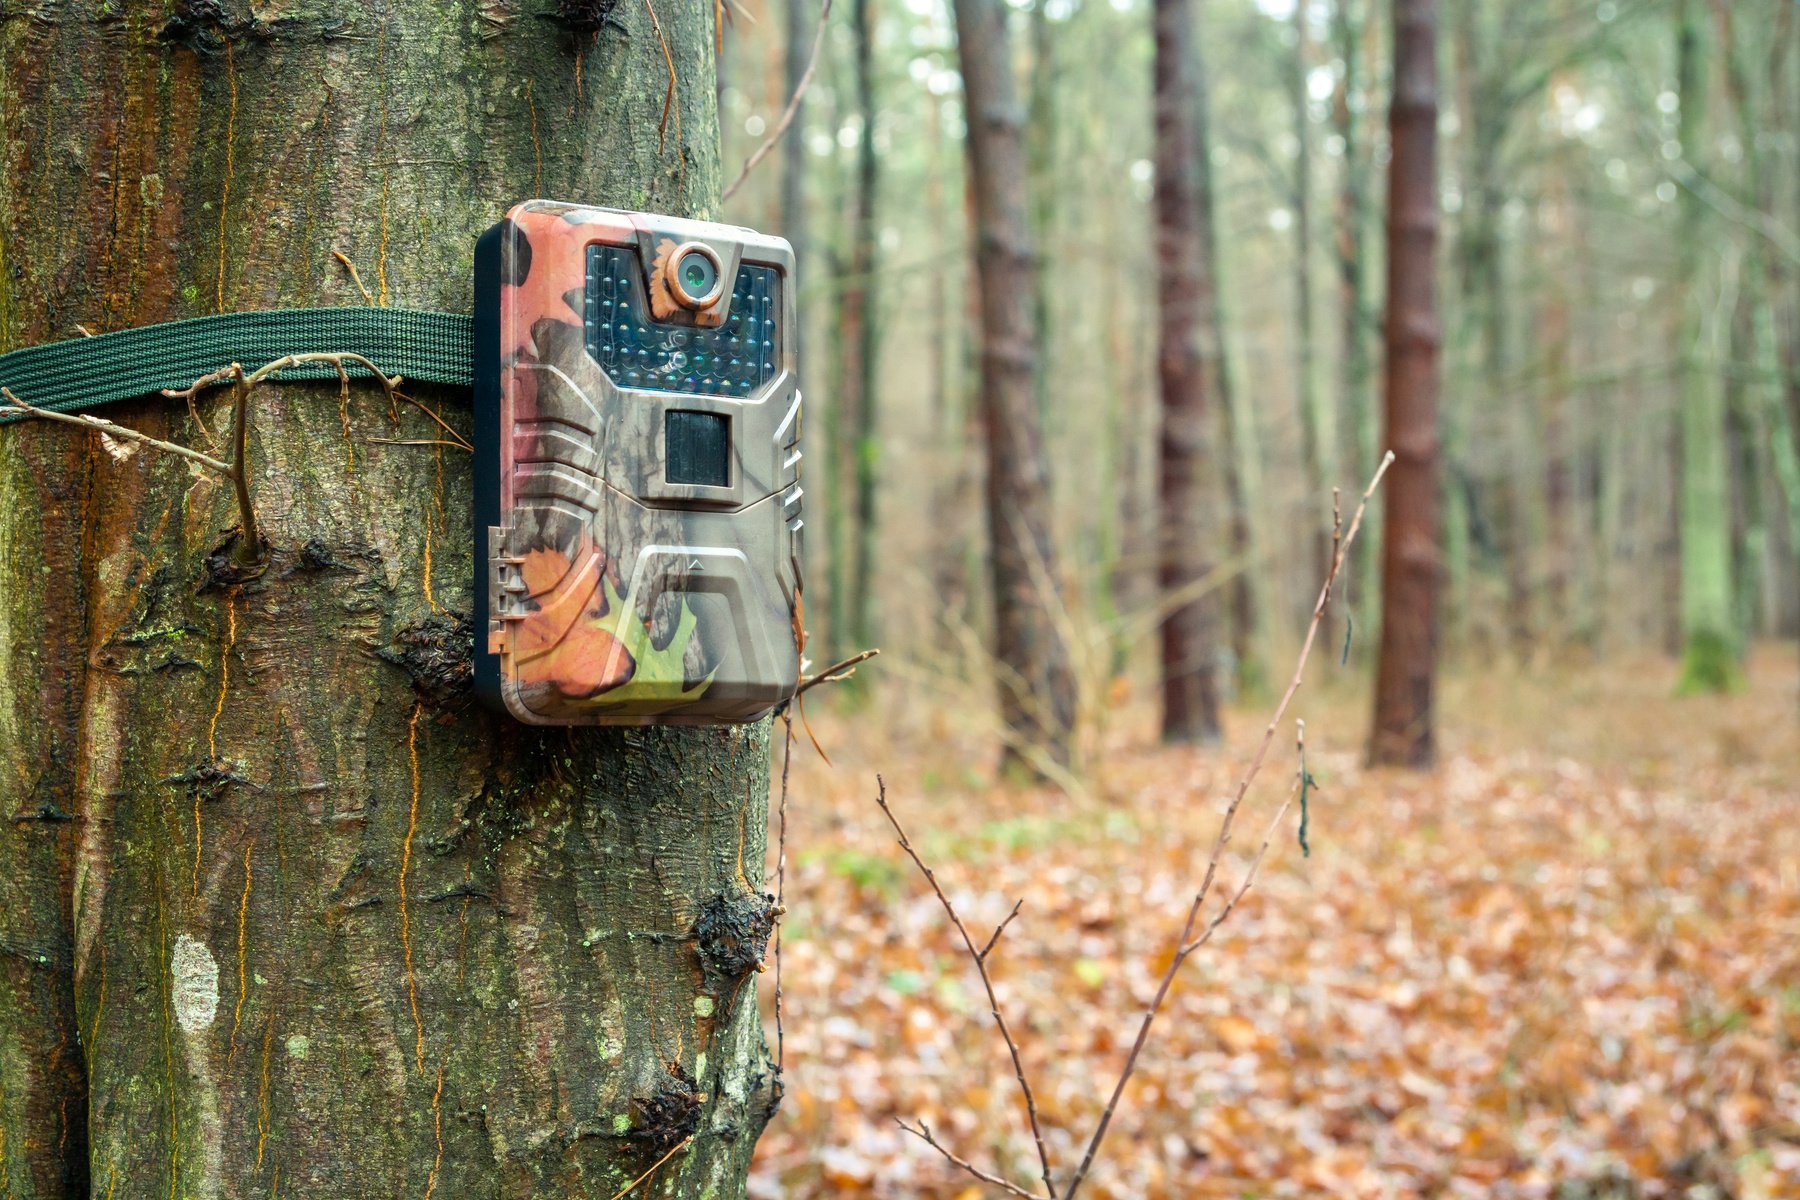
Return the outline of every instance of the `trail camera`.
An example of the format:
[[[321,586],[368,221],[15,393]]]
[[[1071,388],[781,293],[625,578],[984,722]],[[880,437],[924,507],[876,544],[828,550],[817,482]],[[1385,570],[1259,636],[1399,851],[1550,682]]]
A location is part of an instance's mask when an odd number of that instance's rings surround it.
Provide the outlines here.
[[[786,241],[724,224],[534,200],[517,205],[478,241],[474,271],[476,682],[484,701],[532,724],[736,723],[754,719],[791,695],[799,677],[794,617],[801,561],[800,397],[794,351],[793,255]]]

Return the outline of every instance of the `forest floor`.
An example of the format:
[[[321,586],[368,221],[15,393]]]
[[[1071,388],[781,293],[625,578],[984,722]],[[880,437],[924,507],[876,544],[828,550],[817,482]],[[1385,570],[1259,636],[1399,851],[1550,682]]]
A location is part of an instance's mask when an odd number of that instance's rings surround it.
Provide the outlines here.
[[[1311,767],[1310,857],[1302,856],[1290,810],[1253,890],[1215,938],[1186,962],[1082,1195],[1121,1198],[1288,1196],[1800,1197],[1800,666],[1790,645],[1758,653],[1745,692],[1724,698],[1674,698],[1669,662],[1539,674],[1452,674],[1443,688],[1440,766],[1424,775],[1363,768],[1366,695],[1347,682],[1299,697]],[[1267,724],[1266,708],[1234,710],[1221,750],[1158,749],[1128,696],[1087,798],[993,782],[986,745],[945,713],[883,692],[861,712],[829,713],[816,692],[812,723],[836,767],[797,742],[788,810],[783,1024],[788,1097],[757,1152],[753,1196],[979,1197],[990,1195],[895,1123],[922,1120],[960,1155],[1032,1189],[1039,1173],[1012,1071],[973,968],[927,884],[901,853],[875,801],[875,776],[979,942],[1020,898],[1024,907],[990,960],[1003,1007],[1018,1036],[1059,1186],[1081,1157],[1209,856],[1225,801]],[[1295,777],[1291,725],[1281,733],[1223,866],[1222,903]]]

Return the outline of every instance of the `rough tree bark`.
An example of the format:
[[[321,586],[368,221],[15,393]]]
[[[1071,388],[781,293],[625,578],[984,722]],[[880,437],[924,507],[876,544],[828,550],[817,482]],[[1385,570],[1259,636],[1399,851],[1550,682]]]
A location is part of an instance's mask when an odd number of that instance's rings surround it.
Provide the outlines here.
[[[639,1194],[736,1197],[773,1097],[750,973],[771,915],[762,892],[768,728],[534,732],[467,705],[470,464],[456,449],[370,441],[437,436],[411,409],[395,429],[377,391],[296,385],[258,392],[250,435],[255,504],[275,552],[263,575],[235,580],[207,560],[236,516],[229,487],[174,458],[41,422],[0,428],[0,1195],[29,1200],[83,1196],[610,1196],[684,1142]],[[0,348],[224,310],[360,302],[339,250],[381,302],[468,311],[473,237],[514,199],[541,194],[677,212],[708,212],[718,187],[711,20],[703,6],[661,5],[661,29],[682,85],[664,147],[657,133],[668,69],[647,9],[617,11],[630,37],[599,20],[609,5],[562,3],[550,18],[512,2],[299,4],[73,1],[9,6],[0,22]],[[180,404],[158,399],[114,407],[107,416],[184,444],[207,438]],[[416,389],[466,427],[466,394]],[[225,400],[215,393],[199,409],[217,433]]]
[[[1049,475],[1032,391],[1036,349],[1032,311],[1033,254],[1028,229],[1022,113],[1017,100],[1004,0],[956,0],[954,6],[967,115],[967,145],[981,333],[979,408],[986,458],[986,505],[991,551],[989,562],[996,608],[995,650],[1002,718],[1009,730],[1008,763],[1023,765],[1019,745],[1040,747],[1059,762],[1069,761],[1076,706],[1075,684],[1057,622],[1060,575],[1050,531]]]
[[[1156,0],[1154,11],[1155,255],[1159,306],[1157,367],[1160,404],[1159,463],[1158,581],[1163,603],[1169,606],[1161,626],[1162,736],[1167,741],[1213,741],[1221,734],[1214,645],[1217,604],[1211,591],[1190,594],[1206,577],[1213,494],[1206,483],[1214,462],[1210,433],[1215,392],[1210,388],[1201,347],[1206,265],[1199,196],[1198,86],[1191,0]]]
[[[1437,656],[1440,555],[1437,407],[1441,337],[1435,281],[1438,232],[1436,16],[1435,0],[1395,0],[1394,82],[1390,116],[1391,161],[1389,170],[1386,347],[1384,402],[1386,442],[1397,458],[1389,475],[1382,562],[1382,614],[1370,756],[1378,764],[1428,766],[1434,757],[1433,690]]]

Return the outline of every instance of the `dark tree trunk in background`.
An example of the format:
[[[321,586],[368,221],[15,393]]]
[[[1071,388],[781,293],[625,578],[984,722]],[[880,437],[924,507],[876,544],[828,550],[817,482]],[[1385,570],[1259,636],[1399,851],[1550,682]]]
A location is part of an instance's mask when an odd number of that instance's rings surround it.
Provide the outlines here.
[[[1061,580],[1050,531],[1050,487],[1033,391],[1036,352],[1032,308],[1033,254],[1028,231],[1023,119],[1016,95],[1004,0],[955,0],[954,8],[965,97],[970,187],[981,320],[980,417],[987,458],[986,505],[991,545],[990,568],[996,606],[995,645],[1002,718],[1010,732],[1007,760],[1022,764],[1020,746],[1039,746],[1058,762],[1069,761],[1076,706],[1075,684],[1059,626],[1064,612],[1056,592]]]
[[[873,576],[876,529],[876,393],[879,317],[876,286],[878,256],[876,214],[879,163],[873,137],[876,112],[872,58],[874,39],[872,0],[852,0],[851,14],[854,51],[856,110],[861,123],[852,192],[847,279],[841,299],[840,330],[843,365],[838,402],[844,421],[843,470],[838,477],[850,504],[850,557],[846,605],[848,649],[857,651],[874,643]]]
[[[1195,591],[1204,585],[1213,496],[1205,481],[1215,462],[1209,435],[1211,397],[1200,342],[1205,317],[1205,249],[1199,200],[1200,146],[1196,128],[1198,97],[1192,0],[1156,0],[1154,79],[1156,278],[1159,300],[1157,369],[1160,400],[1158,574],[1161,602],[1167,608],[1161,628],[1162,734],[1169,741],[1212,741],[1220,734],[1214,646],[1215,594]]]
[[[77,1197],[611,1196],[692,1135],[644,1187],[650,1195],[738,1197],[772,1095],[748,963],[704,934],[703,915],[767,922],[762,895],[768,728],[536,732],[472,708],[455,672],[470,648],[470,462],[454,449],[369,442],[438,436],[412,409],[394,430],[378,391],[295,384],[258,392],[250,428],[253,494],[275,556],[260,579],[207,588],[203,559],[237,517],[229,486],[145,447],[115,456],[85,432],[38,422],[0,428],[0,1193],[22,1200]],[[360,302],[333,250],[347,254],[382,301],[468,312],[473,239],[511,200],[537,194],[691,214],[713,211],[719,183],[711,15],[704,6],[659,6],[680,81],[681,124],[658,149],[666,71],[645,11],[619,9],[631,37],[525,16],[481,22],[475,5],[299,4],[279,22],[245,0],[209,4],[73,2],[0,21],[0,349],[218,311]],[[112,407],[106,416],[182,444],[205,444],[182,404],[156,399]],[[419,387],[415,393],[467,428],[467,392]],[[216,431],[228,398],[215,392],[199,406]]]
[[[1396,457],[1386,488],[1381,631],[1370,756],[1375,763],[1421,767],[1434,759],[1433,694],[1437,652],[1440,551],[1437,416],[1441,333],[1435,283],[1438,230],[1436,17],[1435,0],[1396,0],[1393,95],[1390,116],[1391,161],[1389,170],[1386,347],[1384,401],[1386,442]]]

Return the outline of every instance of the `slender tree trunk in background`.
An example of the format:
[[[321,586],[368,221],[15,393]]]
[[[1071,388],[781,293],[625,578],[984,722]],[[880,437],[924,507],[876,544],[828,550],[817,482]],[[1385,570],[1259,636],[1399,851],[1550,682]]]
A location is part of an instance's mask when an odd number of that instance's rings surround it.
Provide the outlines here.
[[[1772,415],[1779,425],[1785,426],[1791,453],[1785,457],[1792,469],[1783,472],[1783,483],[1788,505],[1791,554],[1800,561],[1800,276],[1780,253],[1767,254],[1768,288],[1774,310],[1773,320],[1780,380],[1778,408]],[[1769,63],[1771,110],[1777,112],[1791,111],[1800,98],[1800,16],[1793,5],[1782,8]],[[1800,205],[1800,173],[1789,172],[1787,203]],[[1790,580],[1790,595],[1800,591],[1800,580]],[[1776,461],[1779,468],[1784,458],[1778,451]]]
[[[1295,205],[1295,300],[1297,351],[1295,364],[1303,462],[1307,492],[1303,499],[1306,511],[1314,513],[1312,560],[1307,578],[1322,578],[1330,564],[1331,542],[1328,505],[1331,488],[1337,484],[1336,456],[1329,409],[1317,381],[1313,276],[1313,140],[1310,113],[1309,77],[1312,66],[1309,5],[1295,4],[1294,22],[1295,34],[1293,93],[1296,142],[1295,172],[1293,190]]]
[[[946,266],[928,273],[930,335],[930,445],[938,470],[931,477],[930,521],[941,536],[933,539],[930,578],[943,615],[960,617],[965,608],[967,591],[966,546],[961,515],[965,510],[968,449],[961,403],[962,357],[953,336],[953,327],[963,327],[955,273]],[[949,265],[954,251],[953,233],[960,215],[946,200],[942,102],[933,94],[926,101],[928,158],[925,201],[930,218],[932,261]]]
[[[1767,530],[1763,503],[1765,484],[1763,469],[1769,438],[1761,417],[1758,387],[1747,377],[1762,367],[1755,330],[1760,297],[1745,292],[1752,281],[1766,277],[1754,258],[1737,254],[1736,270],[1740,278],[1726,328],[1726,349],[1721,377],[1728,469],[1728,503],[1736,643],[1740,663],[1758,633],[1757,622],[1767,544]]]
[[[1370,757],[1374,763],[1419,767],[1434,761],[1433,696],[1437,652],[1440,551],[1437,416],[1441,335],[1435,281],[1438,232],[1436,0],[1395,0],[1394,79],[1390,118],[1386,348],[1384,399],[1386,442],[1397,458],[1388,478],[1383,557],[1382,617]]]
[[[850,500],[850,557],[846,606],[848,646],[855,650],[874,644],[872,579],[876,524],[876,402],[878,335],[877,287],[878,257],[876,217],[878,162],[873,133],[876,114],[872,60],[874,34],[870,0],[853,0],[851,11],[856,109],[861,125],[852,187],[847,282],[840,299],[840,350],[843,360],[841,386],[837,401],[844,423],[844,470],[839,477]]]
[[[1507,9],[1475,0],[1457,0],[1456,50],[1464,98],[1464,208],[1458,219],[1456,244],[1463,309],[1459,323],[1473,356],[1476,403],[1474,421],[1464,421],[1458,412],[1446,413],[1450,471],[1456,479],[1474,475],[1465,457],[1473,445],[1486,449],[1492,477],[1477,487],[1467,505],[1460,492],[1452,502],[1453,538],[1464,539],[1463,525],[1478,519],[1489,520],[1498,531],[1498,566],[1506,590],[1505,627],[1512,650],[1523,659],[1533,653],[1538,625],[1534,549],[1543,541],[1543,455],[1537,444],[1535,406],[1509,393],[1513,365],[1512,324],[1508,304],[1513,292],[1502,225],[1509,183],[1502,157],[1503,143],[1519,101],[1508,97]]]
[[[1027,97],[1026,141],[1032,241],[1041,257],[1054,244],[1057,197],[1061,182],[1056,176],[1056,111],[1055,36],[1048,14],[1048,0],[1035,0],[1030,11],[1030,62]],[[1033,326],[1040,357],[1034,384],[1034,394],[1043,426],[1052,440],[1056,438],[1058,414],[1052,399],[1052,382],[1057,372],[1057,346],[1052,334],[1052,281],[1056,275],[1041,262],[1033,277]]]
[[[1379,426],[1371,393],[1369,305],[1366,296],[1369,156],[1357,107],[1361,97],[1362,31],[1354,10],[1356,0],[1333,0],[1330,11],[1332,47],[1344,66],[1332,103],[1332,128],[1344,146],[1338,167],[1333,242],[1337,269],[1340,339],[1337,380],[1340,442],[1353,479],[1366,480],[1373,471],[1379,451]],[[1355,565],[1345,579],[1346,603],[1355,625],[1373,631],[1380,610],[1377,577],[1380,525],[1375,520],[1354,545]],[[1378,514],[1384,501],[1378,496],[1371,502],[1371,514]]]
[[[1573,601],[1575,514],[1574,478],[1577,452],[1571,432],[1573,335],[1570,293],[1577,281],[1567,277],[1571,273],[1555,272],[1544,283],[1537,314],[1540,352],[1544,357],[1542,399],[1543,454],[1541,467],[1545,518],[1543,546],[1546,619],[1541,629],[1553,653],[1569,642],[1575,633],[1577,615]],[[1572,214],[1564,174],[1557,172],[1546,179],[1541,196],[1539,230],[1557,244],[1568,244]],[[1552,157],[1566,159],[1566,152],[1559,148]]]
[[[1681,202],[1682,281],[1676,344],[1680,362],[1680,533],[1682,658],[1681,691],[1724,691],[1734,686],[1738,677],[1732,579],[1728,465],[1723,401],[1716,370],[1704,350],[1708,335],[1707,309],[1715,302],[1705,292],[1706,202],[1684,187]],[[1684,154],[1696,169],[1702,169],[1703,122],[1707,74],[1706,15],[1700,0],[1680,0],[1677,35],[1677,93],[1681,104],[1677,136]]]
[[[1027,766],[1016,743],[1039,747],[1059,762],[1069,762],[1076,711],[1076,687],[1058,625],[1060,572],[1050,533],[1050,484],[1033,393],[1036,350],[1031,313],[1034,260],[1029,236],[1022,112],[1017,101],[1004,0],[955,0],[954,8],[966,108],[968,161],[981,318],[980,418],[987,459],[986,504],[991,547],[990,570],[996,608],[995,645],[1002,719],[1012,734],[1006,753],[1007,765]]]
[[[1207,575],[1208,515],[1214,503],[1206,478],[1213,463],[1208,405],[1217,392],[1210,388],[1200,341],[1206,316],[1205,246],[1198,193],[1204,144],[1195,125],[1199,104],[1192,0],[1156,0],[1154,11],[1155,256],[1158,299],[1159,475],[1158,583],[1163,605],[1168,606],[1161,628],[1162,734],[1165,741],[1213,741],[1221,734],[1213,645],[1216,604],[1212,593],[1191,594]]]
[[[1765,503],[1766,471],[1773,474],[1786,500],[1780,449],[1779,387],[1763,383],[1765,372],[1780,380],[1784,280],[1773,260],[1784,258],[1759,238],[1750,240],[1735,259],[1737,280],[1723,383],[1732,467],[1735,575],[1740,658],[1763,629],[1764,586],[1770,543]],[[1784,67],[1794,15],[1790,5],[1763,23],[1761,13],[1720,7],[1713,10],[1742,152],[1742,197],[1772,227],[1780,224],[1779,178],[1766,153],[1763,122],[1782,113]],[[1767,625],[1775,633],[1782,617],[1770,604]]]
[[[794,251],[800,280],[807,280],[807,267],[800,264],[807,235],[805,168],[807,145],[804,116],[805,105],[803,96],[796,104],[793,121],[782,140],[780,153],[779,234],[788,240]],[[807,20],[817,9],[806,0],[784,0],[784,96],[794,97],[804,73],[813,36]]]
[[[1191,108],[1193,133],[1194,187],[1198,211],[1200,246],[1198,289],[1200,351],[1205,379],[1225,446],[1225,453],[1210,456],[1222,466],[1230,551],[1237,565],[1226,586],[1230,635],[1238,690],[1255,693],[1265,682],[1259,653],[1258,542],[1255,520],[1260,488],[1259,453],[1253,419],[1234,389],[1223,304],[1222,261],[1217,238],[1217,218],[1211,159],[1209,99],[1205,59],[1199,39],[1190,34],[1193,79]],[[1193,0],[1195,8],[1187,21],[1197,29],[1204,0]]]
[[[113,456],[92,436],[45,422],[0,428],[0,1109],[0,1192],[24,1200],[86,1196],[610,1196],[686,1141],[659,1171],[655,1194],[739,1196],[772,1093],[748,962],[707,929],[767,930],[762,891],[768,728],[534,731],[467,704],[470,463],[451,449],[370,443],[395,433],[378,391],[295,384],[258,392],[249,434],[254,496],[274,557],[260,579],[210,587],[204,559],[237,513],[228,486],[150,448]],[[51,20],[0,21],[0,349],[218,311],[359,302],[332,250],[348,253],[381,300],[468,312],[473,238],[515,198],[543,194],[676,212],[711,212],[719,183],[709,13],[663,5],[662,25],[680,77],[681,132],[657,149],[666,71],[646,14],[620,10],[632,37],[536,19],[446,21],[434,6],[363,3],[267,23],[230,0],[217,5],[69,3]],[[157,398],[111,408],[109,418],[189,446],[206,441],[180,404]],[[467,393],[419,387],[415,393],[467,427]],[[200,405],[216,431],[228,399],[215,392]],[[436,437],[410,409],[398,437]]]

